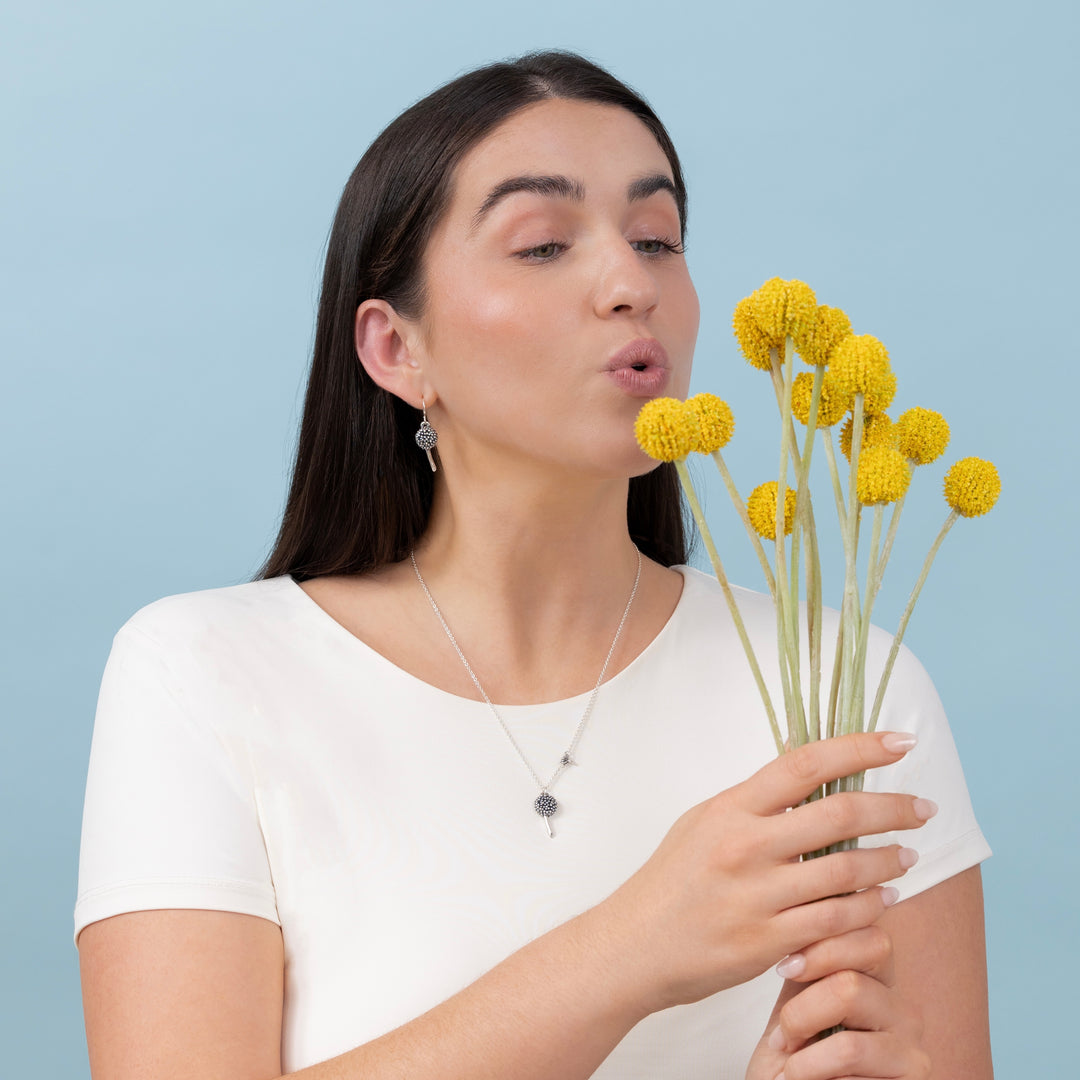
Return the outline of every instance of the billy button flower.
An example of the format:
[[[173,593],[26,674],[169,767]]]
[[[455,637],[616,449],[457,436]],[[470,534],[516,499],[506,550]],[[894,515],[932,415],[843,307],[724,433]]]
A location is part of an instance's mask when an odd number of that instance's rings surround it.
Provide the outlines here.
[[[772,346],[783,349],[785,336],[790,336],[796,340],[810,333],[816,320],[818,309],[814,292],[806,283],[796,280],[785,280],[777,277],[768,280],[750,296],[750,312],[758,328]]]
[[[766,371],[771,371],[770,342],[758,327],[751,310],[752,298],[747,296],[736,305],[733,316],[733,331],[744,357],[753,367]]]
[[[661,397],[650,400],[642,407],[635,422],[635,436],[642,450],[653,459],[664,462],[680,461],[697,448],[699,437],[699,426],[696,412],[687,403],[670,397]]]
[[[775,541],[777,530],[777,507],[778,483],[774,480],[759,485],[751,493],[747,500],[747,512],[754,529],[763,538]],[[795,518],[796,500],[796,491],[789,487],[785,492],[784,521],[784,532],[787,536],[792,532]]]
[[[874,505],[894,503],[901,499],[907,491],[911,477],[911,471],[905,456],[890,445],[865,445],[859,459],[857,471],[857,495],[862,505]]]
[[[840,309],[824,305],[817,307],[815,320],[801,330],[795,341],[796,350],[804,361],[813,366],[824,366],[828,364],[833,350],[839,342],[852,333],[850,321],[846,314]]]
[[[948,471],[944,479],[945,499],[954,512],[964,517],[984,516],[994,506],[1000,494],[1001,484],[997,470],[991,462],[973,456],[957,461]]]
[[[886,390],[889,384],[891,372],[888,354],[883,344],[871,335],[850,335],[839,342],[833,351],[829,367],[829,372],[835,383],[841,390],[853,394],[861,392],[865,395]],[[884,410],[887,405],[875,410],[865,408],[867,412]]]
[[[816,426],[821,429],[835,425],[851,407],[851,395],[840,390],[826,372],[821,386]],[[802,372],[794,378],[792,390],[792,410],[794,415],[804,426],[808,424],[812,396],[814,376],[808,372]]]
[[[931,463],[941,456],[947,447],[950,437],[949,425],[941,414],[935,411],[919,407],[913,407],[901,414],[895,425],[898,449],[912,464],[919,465]]]
[[[869,415],[884,412],[893,402],[897,389],[897,379],[890,366],[884,373],[880,381],[865,392],[864,397],[864,412]]]
[[[700,393],[686,401],[695,414],[699,429],[697,451],[704,454],[711,454],[727,445],[734,433],[735,421],[732,411],[726,402],[715,395],[708,393]]]
[[[861,446],[863,450],[877,446],[890,446],[894,444],[896,436],[894,423],[886,413],[882,412],[865,416],[864,420]],[[851,455],[854,418],[849,415],[840,431],[840,448],[845,457],[850,461]]]

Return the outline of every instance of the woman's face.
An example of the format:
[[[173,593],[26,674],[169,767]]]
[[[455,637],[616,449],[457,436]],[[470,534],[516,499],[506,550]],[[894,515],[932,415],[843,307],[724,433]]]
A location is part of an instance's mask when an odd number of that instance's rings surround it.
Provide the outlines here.
[[[427,307],[417,326],[419,361],[436,398],[440,449],[466,462],[495,452],[503,464],[519,458],[615,477],[639,474],[654,466],[635,445],[632,423],[644,400],[661,395],[685,397],[699,318],[698,300],[679,247],[681,238],[670,164],[649,130],[634,115],[618,107],[552,99],[514,114],[467,154],[456,169],[450,206],[434,232],[424,257]]]

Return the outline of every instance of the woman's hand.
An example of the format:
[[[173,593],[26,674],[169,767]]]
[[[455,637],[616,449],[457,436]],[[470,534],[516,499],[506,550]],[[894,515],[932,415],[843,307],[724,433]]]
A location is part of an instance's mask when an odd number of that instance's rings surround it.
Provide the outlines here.
[[[595,911],[620,945],[620,982],[649,1012],[696,1000],[759,975],[782,958],[818,942],[870,926],[896,898],[896,893],[877,886],[902,875],[910,862],[900,846],[858,849],[800,862],[799,856],[849,838],[920,827],[937,809],[932,803],[907,794],[844,793],[800,805],[821,783],[865,769],[894,763],[915,744],[913,737],[887,733],[847,735],[805,745],[774,760],[744,782],[692,808],[677,821],[648,862]]]
[[[787,979],[767,1028],[747,1070],[746,1080],[826,1080],[851,1077],[882,1077],[924,1080],[930,1076],[930,1059],[921,1045],[922,1021],[918,1011],[895,990],[891,938],[881,927],[872,926],[818,942],[784,960],[777,970]],[[846,1030],[818,1040],[817,1034],[841,1024]]]

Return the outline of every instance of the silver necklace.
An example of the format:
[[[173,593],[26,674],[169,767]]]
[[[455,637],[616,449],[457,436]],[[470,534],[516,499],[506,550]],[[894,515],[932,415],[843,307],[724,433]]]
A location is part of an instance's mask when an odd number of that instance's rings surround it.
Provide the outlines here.
[[[546,826],[549,837],[554,838],[550,820],[560,806],[549,790],[566,769],[577,764],[574,757],[577,745],[592,711],[599,691],[630,611],[639,585],[642,562],[641,552],[637,549],[637,569],[632,589],[596,683],[590,695],[567,750],[563,754],[554,772],[545,785],[529,762],[504,720],[484,689],[464,654],[424,580],[417,563],[414,551],[410,552],[410,558],[417,578],[436,616],[477,690],[489,708],[540,791],[533,804],[534,809]]]

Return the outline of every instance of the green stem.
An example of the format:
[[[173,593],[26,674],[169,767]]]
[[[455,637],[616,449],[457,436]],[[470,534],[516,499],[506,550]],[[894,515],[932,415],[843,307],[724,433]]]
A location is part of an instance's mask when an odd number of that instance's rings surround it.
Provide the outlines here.
[[[851,713],[851,730],[863,731],[863,721],[865,686],[865,666],[873,603],[876,595],[879,570],[878,564],[884,511],[884,504],[875,504],[874,509],[870,548],[866,576],[865,596],[860,617],[860,631],[854,664],[854,679],[855,687]]]
[[[691,480],[685,460],[675,461],[677,472],[692,513],[707,550],[715,574],[724,594],[731,615],[749,663],[766,711],[778,753],[783,753],[783,742],[773,706],[740,613]]]
[[[895,505],[891,517],[890,524],[882,551],[875,588],[875,594],[880,587],[886,565],[890,557],[901,514],[906,498],[907,491]],[[909,477],[914,471],[914,465],[909,461],[908,465],[909,471]]]
[[[781,420],[782,430],[777,489],[775,542],[776,548],[777,616],[778,652],[787,657],[787,667],[790,679],[790,695],[788,721],[792,745],[801,745],[808,741],[799,674],[800,659],[797,638],[798,595],[793,590],[786,563],[785,540],[787,478],[793,445],[797,449],[791,411],[794,353],[792,338],[788,335],[785,340],[782,376],[783,392],[781,407]]]
[[[954,510],[949,515],[930,549],[922,568],[920,575],[911,593],[894,638],[876,693],[867,729],[874,732],[890,676],[915,604],[928,575],[930,568],[945,537],[959,516],[958,512]]]
[[[845,734],[850,731],[851,710],[854,692],[854,674],[853,663],[859,637],[857,607],[858,603],[857,582],[857,539],[856,526],[858,517],[857,480],[857,469],[863,430],[864,395],[859,391],[854,398],[852,436],[849,475],[847,521],[848,542],[845,546],[845,577],[842,616],[844,623],[845,659],[841,679],[840,716],[840,731]]]
[[[750,521],[745,504],[724,461],[719,449],[711,453],[711,455],[719,471],[732,502],[741,519],[758,556],[771,596],[775,603],[776,593],[775,579],[760,537]]]
[[[842,538],[846,551],[848,538],[847,533],[847,515],[844,497],[832,439],[831,429],[825,429],[823,433],[823,441],[829,468]]]

